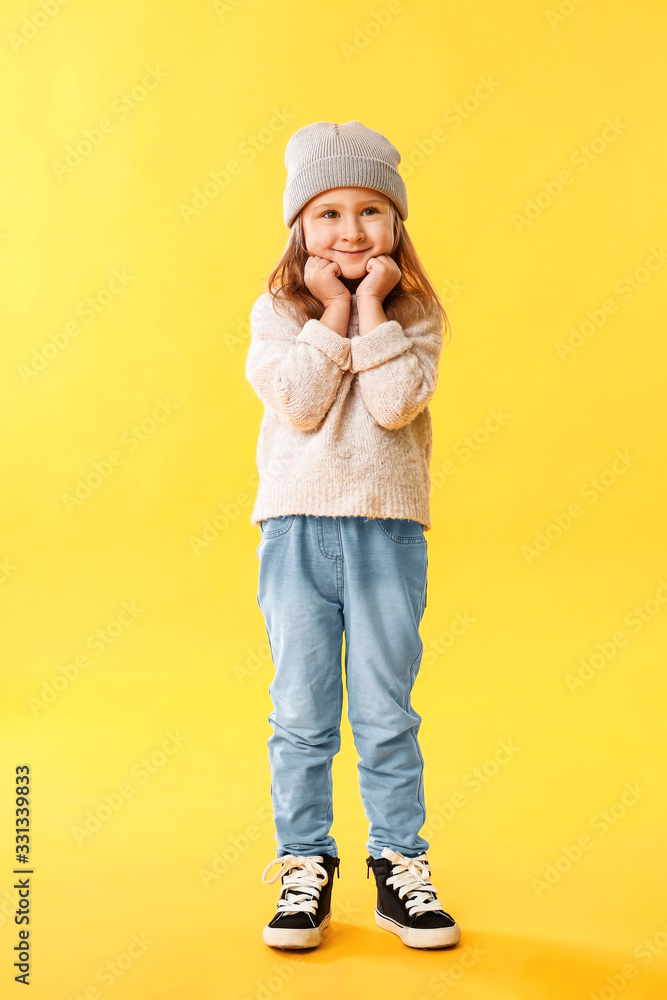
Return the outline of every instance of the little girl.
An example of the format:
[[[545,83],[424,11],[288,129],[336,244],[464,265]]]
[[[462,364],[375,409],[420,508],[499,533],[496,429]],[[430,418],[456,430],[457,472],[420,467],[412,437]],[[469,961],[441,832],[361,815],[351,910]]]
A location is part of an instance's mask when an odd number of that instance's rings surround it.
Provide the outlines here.
[[[287,143],[284,219],[291,231],[286,250],[268,280],[268,289],[253,304],[246,376],[265,407],[257,447],[259,486],[251,522],[260,528],[258,603],[264,617],[275,673],[269,689],[273,706],[268,744],[277,854],[261,876],[268,885],[283,878],[276,914],[263,930],[265,944],[290,949],[317,946],[331,918],[332,879],[340,863],[333,835],[332,760],[340,748],[342,636],[345,632],[345,681],[364,811],[369,821],[367,876],[372,868],[377,888],[376,922],[413,948],[452,946],[460,940],[460,928],[438,898],[425,851],[430,844],[418,834],[425,820],[422,756],[417,736],[421,718],[409,701],[424,647],[418,630],[426,606],[432,429],[428,404],[435,391],[446,313],[427,277],[406,230],[407,193],[397,168],[401,154],[384,136],[355,120],[343,124],[316,122],[298,130]]]

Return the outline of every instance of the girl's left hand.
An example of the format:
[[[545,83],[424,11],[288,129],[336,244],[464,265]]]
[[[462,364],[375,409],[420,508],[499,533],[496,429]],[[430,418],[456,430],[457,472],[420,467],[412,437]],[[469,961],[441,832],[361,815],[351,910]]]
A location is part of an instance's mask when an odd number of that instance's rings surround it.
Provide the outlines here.
[[[367,275],[357,287],[356,294],[357,300],[368,297],[375,298],[382,302],[391,289],[397,284],[401,277],[400,269],[392,257],[386,254],[375,257],[371,257],[366,264]]]

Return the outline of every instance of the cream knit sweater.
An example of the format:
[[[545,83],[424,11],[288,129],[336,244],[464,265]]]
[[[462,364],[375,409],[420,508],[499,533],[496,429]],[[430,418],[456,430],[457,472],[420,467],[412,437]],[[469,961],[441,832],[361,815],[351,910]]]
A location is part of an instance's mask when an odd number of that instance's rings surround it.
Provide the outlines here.
[[[246,376],[264,406],[256,453],[259,484],[251,521],[256,527],[265,518],[296,513],[336,516],[394,517],[417,520],[430,530],[430,465],[432,449],[432,425],[428,403],[435,391],[442,344],[442,321],[437,311],[404,329],[397,321],[389,320],[360,337],[356,296],[352,295],[347,339],[315,318],[301,325],[285,303],[276,306],[287,313],[278,315],[268,290],[255,301],[250,315],[251,339],[246,361]]]

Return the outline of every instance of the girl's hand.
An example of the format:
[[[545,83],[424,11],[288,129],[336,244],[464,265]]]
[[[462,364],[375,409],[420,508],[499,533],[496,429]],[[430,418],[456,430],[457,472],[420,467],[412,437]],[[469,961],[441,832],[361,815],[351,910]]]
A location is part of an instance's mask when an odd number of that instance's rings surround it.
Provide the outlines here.
[[[368,274],[359,285],[356,292],[357,301],[361,298],[375,298],[382,302],[391,289],[397,284],[401,277],[401,270],[391,256],[383,254],[376,257],[371,257],[368,261],[366,267]]]
[[[306,262],[304,270],[304,281],[309,290],[326,308],[333,302],[341,302],[349,303],[351,299],[351,294],[344,284],[337,277],[342,272],[338,263],[312,254]]]

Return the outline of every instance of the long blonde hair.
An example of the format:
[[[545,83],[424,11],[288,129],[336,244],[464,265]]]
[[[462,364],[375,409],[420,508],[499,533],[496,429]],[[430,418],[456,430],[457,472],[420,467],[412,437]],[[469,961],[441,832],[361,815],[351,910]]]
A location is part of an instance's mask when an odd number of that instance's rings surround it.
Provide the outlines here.
[[[396,320],[404,327],[437,309],[446,331],[451,334],[451,324],[440,299],[429,280],[415,248],[394,203],[390,201],[390,207],[393,217],[394,239],[390,255],[401,271],[401,278],[384,299],[383,308],[388,318]],[[287,244],[281,258],[268,276],[267,285],[275,306],[279,301],[287,304],[302,325],[310,318],[320,319],[324,311],[322,303],[314,297],[304,282],[304,268],[309,255],[306,246],[301,213],[299,213],[292,226]]]

